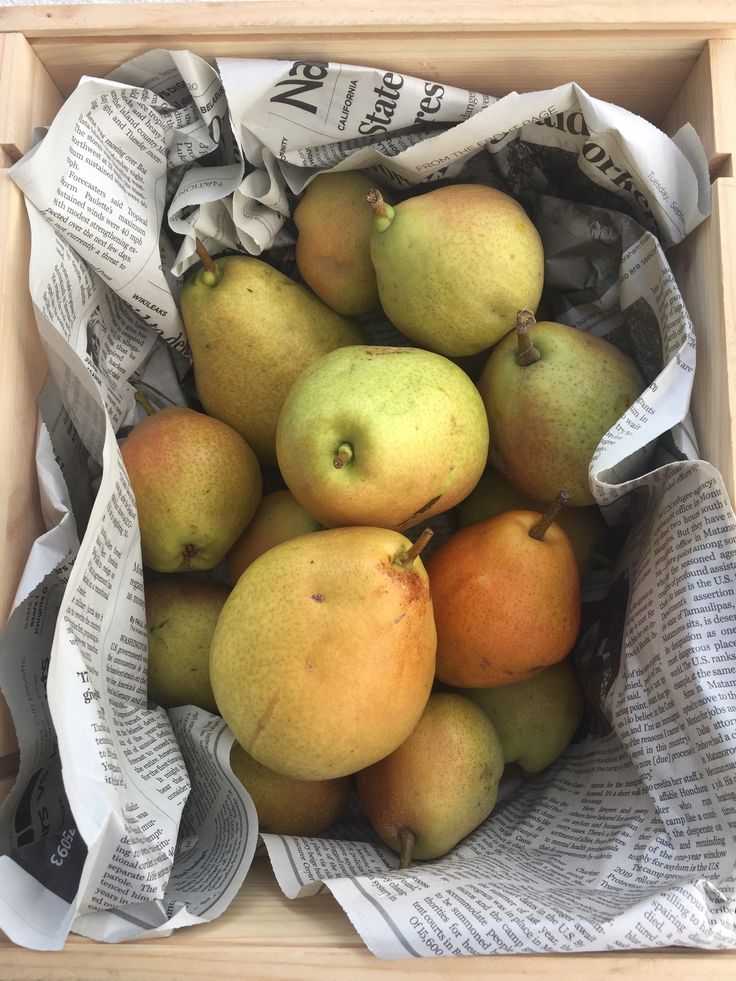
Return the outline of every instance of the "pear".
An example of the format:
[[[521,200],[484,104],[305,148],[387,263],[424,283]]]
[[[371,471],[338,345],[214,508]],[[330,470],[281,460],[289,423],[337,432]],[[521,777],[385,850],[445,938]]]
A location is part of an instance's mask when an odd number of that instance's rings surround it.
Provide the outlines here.
[[[454,506],[472,490],[484,469],[488,444],[488,426],[479,392],[464,372],[449,360],[426,350],[404,347],[353,346],[333,351],[305,371],[291,389],[281,413],[277,434],[277,457],[284,481],[302,506],[324,526],[374,525],[403,531]]]
[[[466,527],[507,511],[518,509],[544,512],[550,503],[538,501],[518,491],[496,469],[488,468],[472,492],[458,507],[457,511],[459,528]],[[564,508],[557,514],[556,521],[570,539],[581,576],[586,575],[597,561],[606,561],[604,554],[608,539],[608,528],[597,506]]]
[[[277,545],[256,559],[238,580],[220,615],[210,651],[210,676],[218,708],[241,746],[256,760],[279,773],[305,780],[329,779],[350,774],[387,755],[403,741],[419,719],[431,689],[435,664],[436,634],[426,572],[418,555],[428,536],[412,544],[402,534],[378,528],[352,527],[314,532]]]
[[[158,572],[180,572],[211,569],[220,562],[254,515],[262,496],[262,476],[257,458],[243,438],[225,423],[185,407],[171,406],[146,417],[135,426],[120,448],[136,502],[144,563]]]
[[[252,520],[229,552],[227,558],[227,571],[229,580],[234,583],[251,563],[260,555],[277,544],[297,536],[321,529],[321,525],[307,513],[288,490],[278,490],[264,496]]]
[[[260,832],[281,835],[316,836],[340,819],[345,812],[350,792],[350,776],[328,780],[300,780],[277,773],[253,759],[235,742],[229,759],[232,770],[251,796],[258,815]]]
[[[148,667],[148,690],[151,698],[165,708],[181,705],[196,705],[215,714],[217,709],[209,678],[209,654],[211,641],[218,618],[230,590],[224,583],[183,576],[174,576],[145,584],[145,596],[149,652]]]
[[[562,324],[536,321],[530,310],[520,310],[516,328],[494,348],[477,384],[488,414],[492,446],[492,462],[518,490],[540,500],[551,500],[561,486],[565,488],[574,507],[595,504],[589,483],[589,464],[599,441],[643,391],[646,385],[635,363],[607,340]]]
[[[427,559],[438,638],[437,657],[437,678],[445,684],[461,688],[479,688],[506,685],[532,677],[546,667],[564,659],[569,654],[577,636],[581,619],[579,573],[570,541],[554,519],[566,496],[561,493],[545,514],[520,510],[509,511],[456,532]]]
[[[295,253],[297,266],[303,279],[318,296],[335,311],[346,316],[356,316],[380,309],[376,277],[370,255],[370,241],[373,224],[371,211],[366,208],[366,196],[373,186],[373,181],[360,171],[324,173],[316,176],[307,187],[294,212],[294,221],[298,231]]]
[[[584,691],[570,662],[566,659],[545,669],[532,678],[506,686],[480,689],[467,689],[460,691],[480,706],[494,725],[503,746],[505,764],[516,763],[525,773],[532,774],[540,772],[552,763],[570,743],[582,720],[585,703]]]
[[[304,368],[335,347],[362,342],[360,331],[351,321],[339,316],[310,291],[259,259],[238,255],[212,260],[207,255],[206,265],[187,280],[180,296],[181,313],[192,353],[197,393],[206,412],[232,426],[245,438],[265,467],[275,464],[275,434],[280,409],[291,385]]]
[[[446,854],[488,817],[495,805],[504,765],[503,750],[498,736],[488,717],[474,702],[457,693],[436,693],[431,695],[419,722],[405,741],[391,755],[356,774],[356,787],[362,806],[374,829],[386,844],[400,855],[400,868],[406,868],[412,859],[434,859]]]
[[[407,337],[438,353],[451,357],[475,354],[491,346],[512,329],[520,306],[536,309],[542,293],[544,270],[543,248],[538,232],[520,204],[500,190],[477,184],[448,185],[402,201],[395,208],[385,203],[377,190],[368,197],[376,215],[371,242],[371,256],[376,273],[381,304],[389,320]]]

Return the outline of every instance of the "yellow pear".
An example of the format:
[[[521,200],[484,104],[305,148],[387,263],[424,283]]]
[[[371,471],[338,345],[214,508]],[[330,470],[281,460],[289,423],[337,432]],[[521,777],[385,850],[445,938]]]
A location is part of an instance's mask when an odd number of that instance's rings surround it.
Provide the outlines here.
[[[357,774],[356,788],[363,807],[375,830],[388,846],[400,854],[402,869],[413,859],[432,859],[444,855],[488,817],[494,807],[504,766],[502,744],[488,716],[468,698],[456,693],[434,693],[429,699],[423,714],[413,731],[393,753]]]
[[[458,366],[440,355],[419,348],[357,345],[333,351],[308,368],[293,386],[283,406],[277,433],[278,462],[285,482],[299,502],[324,526],[371,525],[404,531],[454,506],[472,490],[484,469],[488,453],[488,429],[484,406],[476,387]]]
[[[519,307],[537,308],[541,295],[544,275],[543,245],[535,226],[517,201],[498,189],[478,184],[451,184],[408,198],[392,208],[376,190],[368,196],[376,216],[371,241],[371,255],[376,273],[381,304],[389,320],[406,336],[425,347],[449,357],[472,355],[489,348],[513,328]]]
[[[209,677],[209,654],[211,641],[218,618],[230,590],[224,583],[184,576],[173,576],[145,584],[145,597],[149,654],[148,667],[148,688],[150,697],[164,708],[192,704],[214,713],[217,709]]]
[[[277,545],[257,558],[239,578],[220,615],[211,646],[210,677],[218,708],[244,750],[267,767],[302,780],[328,779],[350,774],[388,754],[406,738],[420,716],[431,690],[435,664],[436,635],[426,571],[417,555],[424,542],[412,543],[401,534],[378,528],[350,527],[314,532]]]
[[[278,490],[264,496],[252,520],[229,552],[227,558],[227,570],[230,581],[234,583],[251,563],[260,555],[277,544],[302,534],[318,530],[322,527],[316,520],[309,515],[288,490]]]
[[[354,316],[367,313],[380,308],[376,278],[370,255],[370,241],[373,224],[372,215],[366,204],[366,196],[374,184],[368,176],[358,171],[320,173],[308,185],[294,212],[294,221],[298,231],[295,255],[297,266],[304,280],[325,303],[340,314]]]
[[[225,423],[189,408],[173,405],[145,418],[134,427],[120,449],[136,501],[144,563],[158,572],[181,572],[211,569],[221,561],[253,516],[262,497],[262,475],[256,456],[242,437]]]
[[[566,659],[544,670],[532,678],[506,686],[480,689],[465,689],[460,692],[478,704],[488,716],[497,731],[503,747],[505,763],[517,763],[525,773],[537,773],[551,764],[569,744],[582,720],[585,703],[584,692],[570,661]]]
[[[477,384],[487,410],[490,431],[492,462],[517,489],[540,500],[551,500],[560,488],[566,488],[573,506],[595,505],[589,482],[589,464],[601,439],[645,389],[645,383],[635,362],[607,340],[563,324],[536,321],[530,310],[519,310],[515,328],[494,347]]]
[[[264,833],[301,836],[316,836],[341,818],[346,808],[350,791],[350,776],[327,780],[301,780],[277,773],[253,759],[236,742],[231,750],[230,763],[234,773],[249,793],[257,811],[260,831]]]
[[[306,287],[295,282],[265,262],[253,257],[238,255],[211,260],[187,280],[180,297],[181,312],[192,353],[197,391],[205,412],[231,425],[245,438],[264,466],[275,464],[275,435],[280,409],[293,382],[305,368],[326,353],[342,345],[360,343],[362,335],[352,322],[338,315]]]

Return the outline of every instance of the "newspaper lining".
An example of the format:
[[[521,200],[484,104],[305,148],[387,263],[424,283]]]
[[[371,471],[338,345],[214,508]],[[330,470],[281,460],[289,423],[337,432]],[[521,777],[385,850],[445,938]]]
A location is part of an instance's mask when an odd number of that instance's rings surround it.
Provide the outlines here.
[[[489,183],[518,195],[541,231],[547,260],[546,285],[555,318],[607,337],[636,358],[650,386],[602,441],[591,464],[591,485],[608,521],[630,523],[633,529],[613,569],[586,582],[584,625],[575,655],[596,711],[587,735],[545,773],[512,789],[487,822],[445,859],[398,872],[388,850],[352,830],[316,840],[263,835],[279,883],[288,896],[306,895],[327,884],[372,951],[383,957],[617,949],[678,944],[718,949],[736,944],[736,812],[733,770],[736,735],[736,522],[719,474],[698,456],[688,412],[696,338],[663,251],[696,227],[709,211],[709,182],[703,150],[689,126],[670,140],[638,116],[593,99],[575,84],[501,99],[387,71],[323,63],[221,59],[215,68],[188,52],[153,51],[119,68],[107,79],[83,79],[41,141],[11,172],[26,195],[32,231],[31,295],[52,371],[39,403],[38,470],[49,530],[33,549],[1,644],[0,683],[13,715],[21,748],[21,775],[0,808],[0,925],[16,943],[49,950],[61,947],[70,929],[107,942],[157,935],[220,915],[244,880],[258,836],[252,803],[228,768],[230,737],[221,720],[191,707],[164,712],[147,704],[143,581],[135,506],[115,438],[136,420],[134,389],[143,388],[158,405],[186,402],[188,349],[176,302],[183,274],[196,260],[195,235],[212,251],[246,251],[290,264],[292,203],[314,175],[326,169],[363,169],[405,194],[453,179]],[[365,326],[373,340],[396,336],[381,322]]]

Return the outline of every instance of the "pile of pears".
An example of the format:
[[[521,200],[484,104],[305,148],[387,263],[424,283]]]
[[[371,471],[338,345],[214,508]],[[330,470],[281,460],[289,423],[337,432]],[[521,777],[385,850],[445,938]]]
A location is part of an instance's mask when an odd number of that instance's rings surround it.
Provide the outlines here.
[[[120,446],[137,505],[144,565],[149,644],[149,696],[163,707],[192,703],[223,716],[235,737],[231,766],[254,798],[262,832],[317,835],[339,820],[352,797],[402,865],[448,853],[492,813],[504,773],[534,775],[550,765],[573,739],[585,711],[583,689],[570,660],[581,621],[580,583],[607,551],[608,531],[590,491],[588,468],[597,443],[646,386],[635,364],[608,342],[561,324],[534,320],[545,283],[541,237],[521,204],[496,187],[458,183],[419,189],[398,201],[362,172],[334,172],[313,178],[292,215],[299,282],[264,260],[238,254],[212,259],[198,242],[201,264],[184,285],[179,304],[190,344],[199,406],[152,407]],[[399,344],[367,344],[369,327],[386,319],[403,338]]]

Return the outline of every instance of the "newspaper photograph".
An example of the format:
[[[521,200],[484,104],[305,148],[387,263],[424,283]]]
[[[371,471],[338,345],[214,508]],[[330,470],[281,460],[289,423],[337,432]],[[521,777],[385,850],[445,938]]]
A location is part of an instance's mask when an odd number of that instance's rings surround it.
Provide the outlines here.
[[[159,936],[221,916],[242,885],[261,841],[281,890],[295,902],[328,888],[373,954],[383,958],[638,949],[670,946],[724,949],[736,947],[736,518],[719,472],[700,456],[689,409],[696,361],[696,334],[665,254],[710,215],[710,183],[704,150],[689,124],[671,138],[626,109],[595,99],[573,82],[542,91],[496,97],[382,69],[329,63],[225,58],[209,63],[190,52],[156,50],[123,65],[106,78],[84,77],[34,147],[9,172],[25,198],[33,240],[28,285],[50,372],[38,402],[37,472],[46,530],[31,551],[0,645],[0,683],[21,749],[19,773],[0,800],[0,928],[17,944],[40,950],[61,949],[71,931],[106,943]],[[399,867],[353,799],[348,817],[317,838],[260,833],[255,805],[229,763],[234,737],[221,717],[191,705],[164,710],[149,697],[144,565],[137,509],[119,445],[145,413],[142,396],[154,407],[196,405],[189,344],[178,302],[183,285],[202,253],[260,256],[295,280],[295,204],[317,174],[361,170],[401,200],[457,181],[499,188],[519,200],[538,230],[544,249],[547,318],[606,339],[635,360],[647,387],[600,441],[589,467],[591,494],[620,548],[582,581],[582,625],[571,657],[588,702],[583,724],[565,753],[535,777],[508,773],[491,816],[443,858]],[[366,316],[359,325],[369,343],[413,345],[383,317]],[[439,515],[433,548],[453,531],[452,517]]]

